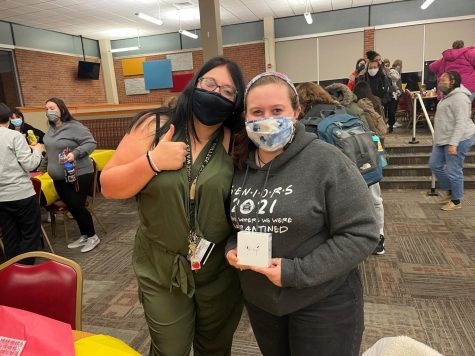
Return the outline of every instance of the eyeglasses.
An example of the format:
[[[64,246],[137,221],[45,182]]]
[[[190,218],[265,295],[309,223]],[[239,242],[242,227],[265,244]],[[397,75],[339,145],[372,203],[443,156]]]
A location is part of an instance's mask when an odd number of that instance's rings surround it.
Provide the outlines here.
[[[201,85],[202,88],[208,91],[215,91],[217,87],[219,92],[223,97],[224,97],[230,100],[230,101],[234,101],[235,100],[238,93],[238,91],[232,87],[228,85],[218,85],[214,79],[212,78],[206,78],[202,77],[198,79],[198,81]]]

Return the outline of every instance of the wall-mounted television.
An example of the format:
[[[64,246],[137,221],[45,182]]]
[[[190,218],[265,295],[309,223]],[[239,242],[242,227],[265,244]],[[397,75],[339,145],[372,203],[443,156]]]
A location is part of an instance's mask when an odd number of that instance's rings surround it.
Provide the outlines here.
[[[97,80],[99,79],[100,67],[100,63],[91,62],[83,61],[79,61],[78,63],[78,67],[77,78],[80,79],[88,79]]]

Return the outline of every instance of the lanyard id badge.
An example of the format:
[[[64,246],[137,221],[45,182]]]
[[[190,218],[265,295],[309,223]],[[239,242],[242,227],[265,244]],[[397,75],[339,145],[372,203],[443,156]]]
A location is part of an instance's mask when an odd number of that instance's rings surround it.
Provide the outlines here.
[[[196,245],[196,243],[190,244],[188,258],[191,264],[191,270],[199,270],[207,261],[207,260],[215,246],[215,244],[201,237]]]
[[[196,234],[196,207],[195,203],[197,183],[199,176],[212,158],[218,143],[220,135],[216,134],[207,153],[207,154],[196,175],[193,179],[192,174],[192,168],[191,145],[188,138],[188,130],[185,128],[186,158],[186,167],[189,186],[189,197],[188,206],[190,230],[188,238],[188,258],[192,270],[199,270],[206,262],[215,245],[215,244]]]

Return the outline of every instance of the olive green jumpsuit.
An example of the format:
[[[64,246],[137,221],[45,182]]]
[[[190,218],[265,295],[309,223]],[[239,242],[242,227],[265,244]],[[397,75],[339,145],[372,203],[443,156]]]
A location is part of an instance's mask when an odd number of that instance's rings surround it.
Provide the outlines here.
[[[151,336],[150,355],[171,356],[188,356],[192,343],[195,356],[230,355],[233,334],[239,322],[243,308],[242,295],[236,270],[227,263],[224,253],[224,246],[232,228],[226,214],[228,207],[227,201],[233,176],[233,167],[232,160],[223,146],[223,128],[214,135],[219,139],[212,158],[198,177],[196,191],[196,231],[201,233],[206,239],[216,244],[207,261],[200,270],[192,271],[187,257],[188,251],[189,219],[188,217],[189,185],[186,167],[176,171],[164,171],[155,176],[139,194],[137,198],[140,222],[134,245],[133,264],[139,286],[139,297],[144,309]],[[211,146],[213,137],[203,149],[192,166],[192,179],[196,176]],[[175,133],[174,141],[185,141],[185,132]]]

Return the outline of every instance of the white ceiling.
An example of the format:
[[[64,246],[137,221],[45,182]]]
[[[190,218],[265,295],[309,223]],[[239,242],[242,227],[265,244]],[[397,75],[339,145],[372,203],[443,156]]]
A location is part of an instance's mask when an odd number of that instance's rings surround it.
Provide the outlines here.
[[[0,20],[96,39],[117,39],[137,36],[137,31],[141,36],[164,33],[175,32],[179,29],[178,3],[190,3],[181,9],[182,29],[194,29],[200,27],[199,16],[198,0],[44,0],[0,0]],[[283,17],[298,15],[304,13],[306,8],[306,0],[220,0],[221,21],[222,25],[226,25],[261,20],[264,16]],[[405,0],[308,0],[309,12],[319,12],[368,5],[393,2]],[[158,26],[144,21],[137,18],[134,13],[139,12],[158,17],[159,2],[164,25]]]

